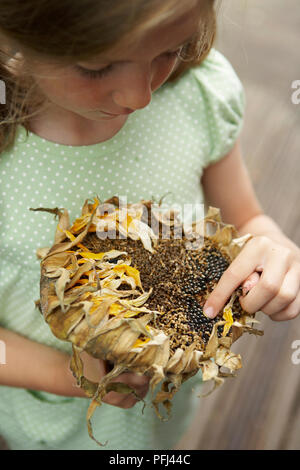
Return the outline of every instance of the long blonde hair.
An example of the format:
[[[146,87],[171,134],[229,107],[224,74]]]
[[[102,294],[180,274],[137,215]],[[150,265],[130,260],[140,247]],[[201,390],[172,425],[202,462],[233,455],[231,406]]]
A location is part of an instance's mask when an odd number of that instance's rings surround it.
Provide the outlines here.
[[[38,114],[44,102],[36,91],[36,85],[26,65],[25,57],[50,61],[64,65],[78,61],[88,60],[97,54],[116,48],[120,44],[130,44],[143,32],[167,20],[184,4],[182,0],[98,0],[0,0],[0,41],[6,46],[0,46],[0,79],[4,82],[6,91],[6,104],[0,104],[0,153],[9,148],[15,141],[17,127],[20,123],[27,129],[26,125],[31,117]],[[214,6],[215,0],[203,0],[203,13],[199,27],[199,32],[184,49],[179,66],[167,80],[175,81],[189,68],[199,65],[208,54],[214,42],[216,31],[216,15]],[[20,73],[16,74],[16,62]]]

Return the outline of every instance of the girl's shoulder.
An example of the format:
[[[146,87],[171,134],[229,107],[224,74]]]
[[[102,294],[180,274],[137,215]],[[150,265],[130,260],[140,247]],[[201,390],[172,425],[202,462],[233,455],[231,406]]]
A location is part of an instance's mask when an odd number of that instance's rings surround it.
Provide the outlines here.
[[[231,103],[235,106],[243,106],[245,99],[244,88],[238,75],[229,60],[220,52],[213,47],[204,61],[200,65],[192,67],[185,72],[175,83],[175,90],[180,93],[182,89],[189,87],[191,92],[193,92],[197,95],[202,94],[207,99],[221,100],[223,102]]]
[[[221,52],[214,48],[212,48],[207,56],[199,66],[196,66],[189,69],[190,72],[196,75],[200,73],[205,73],[211,75],[217,75],[221,73],[225,73],[233,78],[238,79],[238,77],[231,63]]]
[[[188,120],[197,124],[198,131],[202,130],[210,146],[210,155],[206,162],[207,165],[216,162],[231,150],[242,128],[246,101],[244,89],[240,79],[228,59],[221,53],[213,48],[202,63],[189,69],[175,81],[168,83],[166,89],[169,100],[175,104],[174,111],[179,108],[184,110]]]

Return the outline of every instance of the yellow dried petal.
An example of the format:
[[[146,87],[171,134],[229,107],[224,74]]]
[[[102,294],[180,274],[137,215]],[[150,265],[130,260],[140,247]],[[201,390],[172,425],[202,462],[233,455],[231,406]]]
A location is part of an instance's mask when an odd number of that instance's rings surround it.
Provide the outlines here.
[[[68,238],[72,241],[73,241],[75,240],[75,236],[70,232],[68,230],[64,230],[64,232]]]
[[[120,312],[125,310],[124,306],[119,305],[119,304],[114,303],[110,306],[109,310],[109,314],[112,315],[118,315]]]
[[[78,262],[78,264],[83,264],[87,262],[87,259],[79,259]]]
[[[77,233],[81,231],[87,224],[89,220],[90,216],[90,214],[87,215],[83,216],[82,216],[77,219],[76,219],[74,223],[70,229],[73,233]]]
[[[76,240],[75,239],[75,236],[69,231],[68,230],[64,230],[65,235],[72,241]],[[84,251],[90,252],[89,251],[82,243],[78,243],[77,246],[80,248]]]
[[[232,311],[231,307],[225,307],[223,313],[223,317],[226,322],[224,326],[222,335],[223,337],[227,335],[232,325],[234,320],[233,319]]]
[[[150,338],[147,338],[143,340],[139,339],[136,341],[132,347],[132,348],[136,348],[144,346],[144,345],[150,341]]]
[[[137,311],[129,310],[125,313],[124,318],[130,318],[135,316],[139,314],[140,312],[141,311]]]
[[[135,316],[139,314],[142,310],[138,309],[128,309],[125,305],[117,304],[119,303],[114,303],[110,306],[108,314],[111,315],[117,316],[122,312],[127,312],[123,315],[124,317],[125,318],[130,318]]]
[[[140,274],[138,270],[135,268],[126,264],[123,263],[118,265],[113,268],[113,271],[121,274],[121,275],[125,273],[129,276],[133,278],[137,286],[142,287],[140,278]]]
[[[90,220],[92,212],[81,216],[75,220],[75,221],[72,226],[73,227],[70,227],[69,231],[76,234],[80,232],[83,228],[85,228],[88,223]],[[95,224],[92,223],[89,228],[88,232],[94,232],[96,231],[96,227]]]
[[[98,253],[86,252],[77,252],[77,254],[78,254],[84,258],[99,260],[101,260],[105,254],[105,252]]]
[[[90,213],[91,213],[97,208],[100,203],[99,199],[96,197],[94,197],[94,204],[92,205]]]

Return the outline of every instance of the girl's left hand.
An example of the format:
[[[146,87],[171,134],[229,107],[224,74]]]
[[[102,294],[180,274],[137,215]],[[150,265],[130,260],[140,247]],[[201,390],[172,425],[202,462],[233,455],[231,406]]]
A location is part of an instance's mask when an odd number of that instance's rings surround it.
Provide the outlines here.
[[[249,240],[238,255],[223,274],[215,288],[205,303],[204,310],[208,317],[213,318],[222,310],[235,289],[242,285],[244,294],[248,293],[239,299],[242,308],[249,313],[254,313],[260,310],[275,321],[283,321],[292,319],[298,316],[300,312],[300,256],[291,249],[272,240],[266,236],[256,236]],[[212,307],[212,312],[206,311],[206,307]]]

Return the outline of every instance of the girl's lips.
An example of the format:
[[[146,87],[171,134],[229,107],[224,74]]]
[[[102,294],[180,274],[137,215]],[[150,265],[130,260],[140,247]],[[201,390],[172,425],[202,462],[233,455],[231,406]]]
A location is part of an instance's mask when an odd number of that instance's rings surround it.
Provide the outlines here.
[[[134,110],[128,110],[121,112],[117,114],[108,113],[103,111],[101,111],[105,114],[112,116],[126,115],[130,114],[134,112]]]

